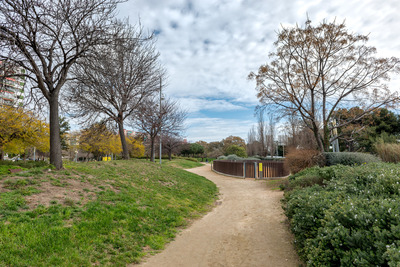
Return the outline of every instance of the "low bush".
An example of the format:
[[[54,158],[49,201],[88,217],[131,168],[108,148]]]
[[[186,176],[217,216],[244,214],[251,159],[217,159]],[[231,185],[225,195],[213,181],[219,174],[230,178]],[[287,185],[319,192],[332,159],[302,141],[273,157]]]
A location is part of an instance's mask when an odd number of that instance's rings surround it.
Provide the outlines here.
[[[235,161],[252,160],[260,160],[260,158],[256,157],[245,157],[247,158],[240,157],[234,154],[230,154],[232,155],[225,156],[221,156],[216,159],[219,160],[231,160]]]
[[[350,166],[352,165],[369,163],[374,162],[379,162],[380,160],[379,158],[371,154],[366,153],[352,152],[324,152],[323,154],[325,158],[326,164],[326,166],[338,165],[338,164]]]
[[[283,203],[284,210],[289,219],[292,230],[295,236],[295,242],[301,258],[306,261],[308,266],[398,266],[400,256],[400,166],[387,163],[370,163],[359,166],[346,166],[340,165],[322,168],[311,168],[291,177],[291,183],[296,182],[301,184],[290,191],[285,192],[285,197]],[[312,186],[303,188],[309,181]],[[319,184],[322,178],[322,186]]]
[[[319,166],[324,166],[324,163],[325,164],[323,155],[318,151],[316,150],[312,150],[300,149],[302,150],[294,149],[296,150],[292,150],[286,155],[285,164],[292,174],[298,173],[300,171],[307,168],[318,165]]]
[[[390,143],[391,144],[385,143],[378,143],[375,145],[375,149],[377,153],[382,160],[386,162],[391,162],[396,163],[400,162],[400,144],[396,144]]]

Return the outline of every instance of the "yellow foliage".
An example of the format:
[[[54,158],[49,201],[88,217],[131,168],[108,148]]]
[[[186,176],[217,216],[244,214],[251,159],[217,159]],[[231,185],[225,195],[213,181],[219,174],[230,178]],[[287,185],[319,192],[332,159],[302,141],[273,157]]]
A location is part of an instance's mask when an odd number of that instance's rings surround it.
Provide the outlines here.
[[[96,156],[101,155],[118,154],[122,152],[122,148],[121,143],[119,136],[111,132],[103,123],[97,123],[86,129],[82,130],[79,140],[79,147],[81,150],[95,154]]]
[[[145,148],[142,141],[138,138],[131,137],[127,137],[127,141],[129,153],[130,153],[130,157],[134,158],[143,157],[145,153]]]
[[[7,106],[0,106],[0,150],[16,154],[23,153],[28,148],[33,147],[37,147],[39,151],[46,152],[49,150],[49,128],[47,124],[37,118],[32,112],[26,111],[22,108],[18,108]]]

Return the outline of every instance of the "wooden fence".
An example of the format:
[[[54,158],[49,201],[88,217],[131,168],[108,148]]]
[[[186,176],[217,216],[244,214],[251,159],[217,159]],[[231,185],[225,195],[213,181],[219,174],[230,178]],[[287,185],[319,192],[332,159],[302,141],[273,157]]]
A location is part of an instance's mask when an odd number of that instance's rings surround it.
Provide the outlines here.
[[[212,165],[212,169],[217,172],[237,177],[246,178],[267,179],[265,178],[283,177],[289,175],[289,171],[284,167],[284,162],[278,161],[263,161],[249,160],[241,161],[219,160],[215,160]]]

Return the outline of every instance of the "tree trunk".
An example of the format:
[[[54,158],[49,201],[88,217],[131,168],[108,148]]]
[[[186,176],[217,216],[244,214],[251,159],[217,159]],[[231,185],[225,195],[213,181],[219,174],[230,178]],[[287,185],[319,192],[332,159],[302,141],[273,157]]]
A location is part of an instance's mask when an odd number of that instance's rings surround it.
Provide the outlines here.
[[[150,156],[151,154],[150,158],[151,156],[150,160],[153,162],[155,162],[155,158],[154,147],[154,143],[155,139],[154,137],[149,141],[151,141],[151,145]]]
[[[319,129],[313,121],[312,126],[313,126],[312,130],[318,146],[319,151],[324,152],[325,152],[324,147],[324,146],[320,137],[319,133]]]
[[[326,122],[324,126],[324,130],[323,134],[324,134],[323,138],[324,152],[329,152],[329,147],[330,145],[329,140],[329,136],[330,134],[328,126],[327,127]]]
[[[129,158],[129,152],[125,136],[124,131],[124,129],[122,117],[120,118],[119,116],[118,121],[119,133],[121,141],[123,153],[122,151],[122,157],[123,159],[128,160]]]
[[[169,151],[168,152],[169,159],[171,162],[172,158],[172,151],[171,150]]]
[[[4,160],[5,153],[3,152],[5,151],[0,150],[0,160]]]
[[[59,170],[63,168],[62,156],[61,149],[60,130],[59,119],[59,108],[58,95],[51,95],[49,102],[50,110],[50,163],[55,166],[56,169]]]

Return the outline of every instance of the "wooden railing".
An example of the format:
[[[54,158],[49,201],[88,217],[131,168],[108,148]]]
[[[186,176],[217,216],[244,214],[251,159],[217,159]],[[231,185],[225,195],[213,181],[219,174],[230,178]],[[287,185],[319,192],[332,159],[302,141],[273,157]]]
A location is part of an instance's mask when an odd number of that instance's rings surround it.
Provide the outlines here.
[[[219,160],[214,160],[213,163],[212,168],[214,171],[232,176],[244,178],[251,178],[262,179],[282,177],[289,175],[289,172],[282,161],[267,161],[247,160],[241,161]]]

